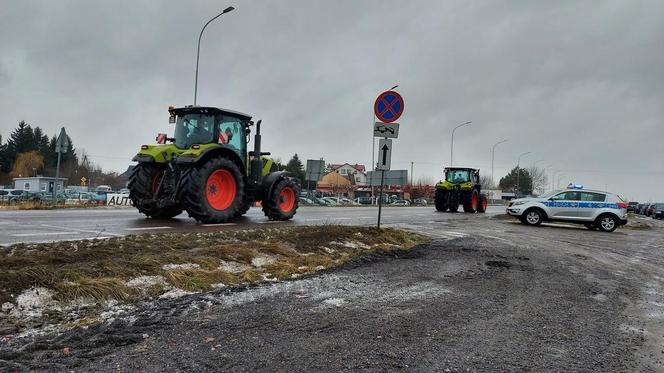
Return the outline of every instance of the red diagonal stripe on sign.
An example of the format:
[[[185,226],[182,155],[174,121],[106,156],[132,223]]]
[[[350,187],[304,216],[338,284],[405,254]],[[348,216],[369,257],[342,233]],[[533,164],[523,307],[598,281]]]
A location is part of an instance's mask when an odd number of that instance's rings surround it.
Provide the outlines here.
[[[385,109],[379,113],[382,117],[387,111],[390,111],[392,114],[392,116],[396,116],[398,114],[392,108],[392,106],[396,104],[399,101],[395,98],[390,104],[387,103],[384,97],[381,97],[381,102],[385,105]]]

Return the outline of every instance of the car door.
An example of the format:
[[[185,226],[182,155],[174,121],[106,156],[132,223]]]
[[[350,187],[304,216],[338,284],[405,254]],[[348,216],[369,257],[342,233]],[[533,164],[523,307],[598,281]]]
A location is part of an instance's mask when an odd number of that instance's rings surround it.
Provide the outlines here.
[[[579,215],[578,212],[578,208],[580,197],[580,193],[576,191],[566,191],[555,195],[550,198],[546,205],[549,209],[549,217],[552,219],[559,219],[564,220],[577,219]]]
[[[579,210],[578,212],[580,217],[585,220],[593,220],[597,216],[600,209],[605,208],[606,195],[601,193],[593,192],[580,192],[581,199],[579,205]]]

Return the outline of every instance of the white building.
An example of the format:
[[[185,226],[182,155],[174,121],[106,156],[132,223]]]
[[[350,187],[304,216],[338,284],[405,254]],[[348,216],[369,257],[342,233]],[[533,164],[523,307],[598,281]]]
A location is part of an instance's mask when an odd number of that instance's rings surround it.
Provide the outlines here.
[[[52,193],[57,183],[57,192],[64,192],[64,185],[67,178],[58,178],[56,183],[56,177],[48,177],[38,176],[36,177],[28,177],[14,178],[14,188],[17,189],[33,192],[45,192]]]
[[[353,165],[346,163],[344,164],[334,164],[330,165],[330,171],[337,171],[341,176],[352,178],[354,185],[367,185],[367,176],[365,172],[365,166],[358,164]]]

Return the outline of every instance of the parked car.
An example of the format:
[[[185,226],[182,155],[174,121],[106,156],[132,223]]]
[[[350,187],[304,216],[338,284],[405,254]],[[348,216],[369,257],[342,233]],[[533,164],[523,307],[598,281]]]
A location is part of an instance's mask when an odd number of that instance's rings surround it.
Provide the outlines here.
[[[124,194],[128,195],[130,192],[131,191],[127,188],[123,188],[118,191],[119,194]]]
[[[655,203],[650,206],[650,215],[648,215],[654,219],[662,219],[664,214],[664,203]]]
[[[308,198],[304,197],[300,197],[299,200],[300,205],[316,205],[316,203],[312,200]]]
[[[645,207],[644,215],[647,217],[651,217],[654,210],[654,203],[650,203],[652,204],[648,204],[646,208]]]
[[[113,193],[112,187],[111,187],[107,185],[99,185],[95,190],[96,193],[100,194],[104,194]]]
[[[630,212],[634,212],[638,204],[638,202],[629,202],[628,205],[627,211]]]
[[[390,204],[395,205],[402,206],[406,206],[410,205],[410,202],[406,200],[398,200],[393,202]]]
[[[418,198],[413,201],[413,204],[417,205],[426,206],[428,203],[426,199],[424,198]]]

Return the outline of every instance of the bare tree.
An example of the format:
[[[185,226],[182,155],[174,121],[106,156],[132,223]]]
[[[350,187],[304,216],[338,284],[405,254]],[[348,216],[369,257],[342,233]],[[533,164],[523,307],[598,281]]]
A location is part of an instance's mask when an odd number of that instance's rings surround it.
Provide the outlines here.
[[[528,170],[531,176],[532,180],[532,189],[534,193],[541,194],[546,191],[546,187],[548,183],[548,179],[545,171],[543,168],[531,167]]]
[[[480,175],[480,181],[479,181],[482,186],[483,189],[494,189],[494,185],[493,184],[490,176],[482,175]]]
[[[432,185],[434,184],[434,180],[433,177],[429,176],[421,176],[416,180],[415,185]]]

